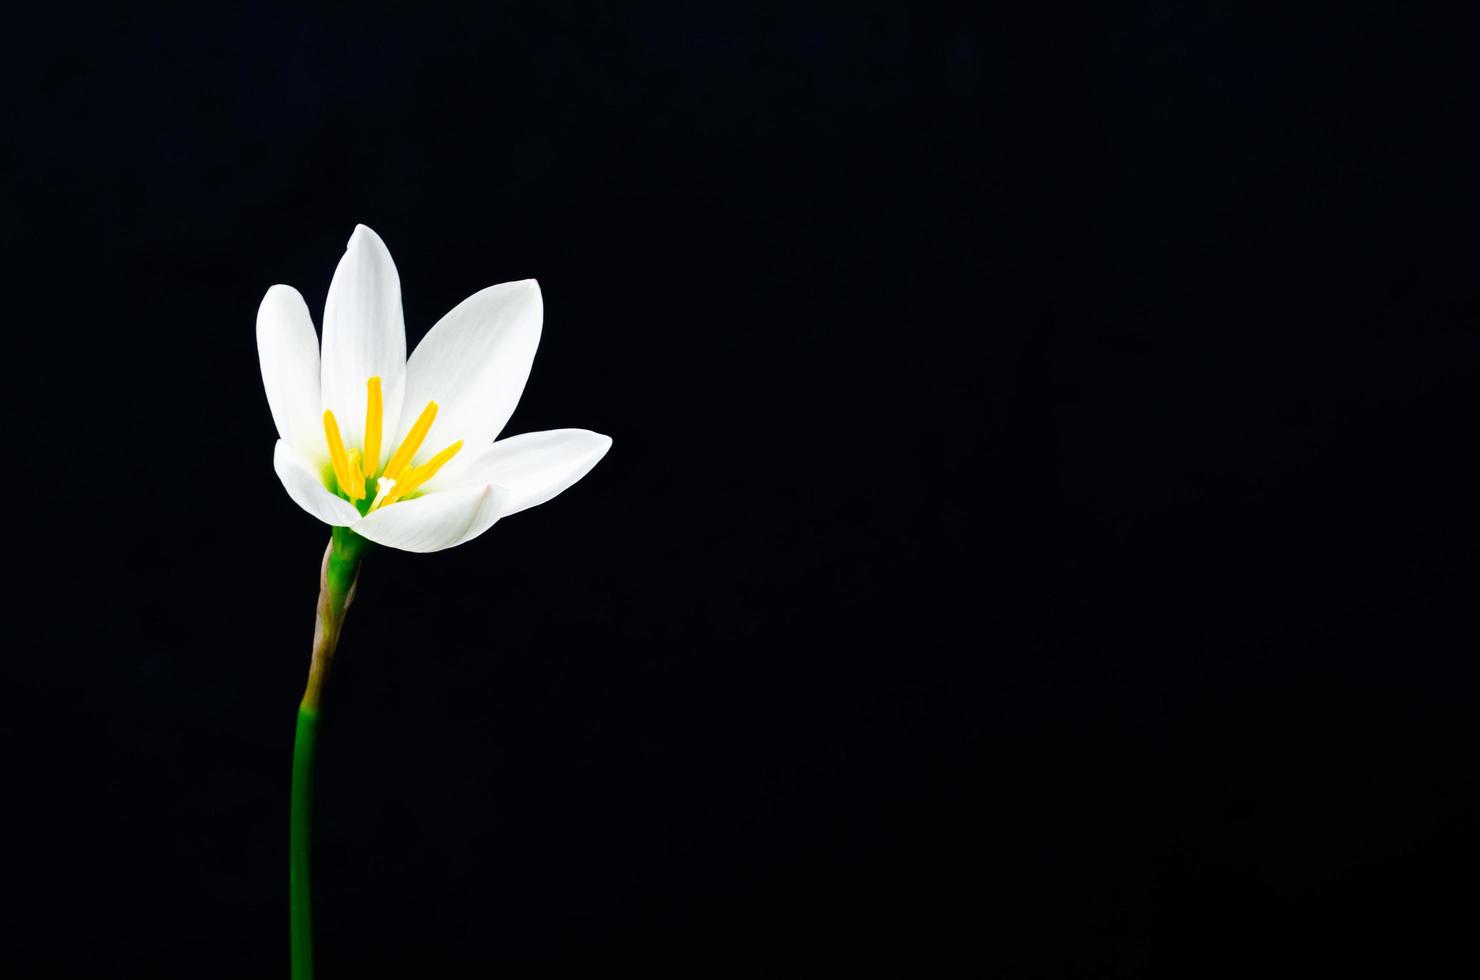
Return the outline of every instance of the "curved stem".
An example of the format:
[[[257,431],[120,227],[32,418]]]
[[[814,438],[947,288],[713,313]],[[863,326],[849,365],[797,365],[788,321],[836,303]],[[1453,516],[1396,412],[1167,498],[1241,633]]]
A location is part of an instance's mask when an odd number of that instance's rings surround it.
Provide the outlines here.
[[[335,527],[323,560],[312,657],[307,684],[298,711],[293,760],[290,817],[290,943],[292,980],[312,980],[314,973],[310,878],[310,846],[313,775],[318,733],[319,705],[346,614],[354,595],[360,561],[369,543],[346,529]]]

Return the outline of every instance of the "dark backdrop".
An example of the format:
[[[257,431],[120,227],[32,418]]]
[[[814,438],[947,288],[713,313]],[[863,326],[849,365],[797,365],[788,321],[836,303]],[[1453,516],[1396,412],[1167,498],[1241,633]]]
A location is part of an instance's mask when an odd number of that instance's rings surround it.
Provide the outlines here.
[[[1102,11],[794,5],[487,5],[475,11],[201,5],[29,14],[7,30],[5,508],[10,574],[5,655],[6,961],[26,976],[285,976],[287,775],[325,529],[288,501],[269,465],[274,432],[258,377],[252,319],[268,285],[294,283],[318,316],[333,267],[356,221],[377,229],[399,262],[411,342],[465,294],[497,281],[538,276],[547,302],[544,342],[510,432],[578,425],[612,434],[615,449],[580,485],[465,547],[429,557],[379,550],[368,559],[326,703],[315,854],[322,976],[485,976],[625,970],[689,976],[831,974],[872,965],[901,975],[1106,976],[1323,975],[1360,964],[1401,971],[1473,951],[1476,803],[1477,386],[1475,86],[1471,35],[1408,5],[1145,4]]]

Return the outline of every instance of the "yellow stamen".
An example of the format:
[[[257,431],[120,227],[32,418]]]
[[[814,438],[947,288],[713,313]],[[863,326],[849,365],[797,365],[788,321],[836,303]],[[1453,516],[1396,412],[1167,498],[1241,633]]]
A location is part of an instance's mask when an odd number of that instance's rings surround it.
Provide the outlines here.
[[[382,505],[393,503],[418,489],[435,475],[437,471],[459,451],[464,442],[459,440],[438,453],[425,463],[407,472],[402,478],[398,479],[383,501]]]
[[[337,422],[331,410],[324,410],[323,422],[332,466],[341,491],[347,494],[351,493],[352,486],[349,463]]]
[[[423,442],[437,414],[437,404],[432,400],[421,413],[404,440],[388,462],[384,471],[384,476],[398,481],[401,472],[411,460]]]
[[[363,466],[362,471],[364,478],[373,477],[380,461],[383,410],[382,405],[382,387],[381,378],[377,376],[367,379],[367,409],[365,429]]]
[[[361,500],[365,495],[365,486],[364,477],[361,472],[361,462],[359,450],[349,449],[347,453],[348,470],[352,485],[347,491],[353,501]]]

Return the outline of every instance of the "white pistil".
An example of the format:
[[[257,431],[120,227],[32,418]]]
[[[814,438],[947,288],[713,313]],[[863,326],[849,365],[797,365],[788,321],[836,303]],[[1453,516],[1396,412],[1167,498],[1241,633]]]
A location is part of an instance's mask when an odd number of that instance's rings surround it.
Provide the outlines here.
[[[393,478],[383,477],[377,482],[377,491],[371,506],[367,512],[371,512],[379,508],[389,494],[394,488],[396,482]]]

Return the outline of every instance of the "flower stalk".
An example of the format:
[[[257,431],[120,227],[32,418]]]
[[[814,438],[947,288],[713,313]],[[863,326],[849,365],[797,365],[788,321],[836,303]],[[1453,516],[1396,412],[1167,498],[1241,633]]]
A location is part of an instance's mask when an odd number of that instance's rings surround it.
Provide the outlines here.
[[[312,656],[306,687],[298,710],[292,773],[290,840],[290,930],[291,976],[294,980],[312,980],[314,972],[310,875],[310,845],[313,778],[321,700],[347,611],[353,599],[361,560],[370,543],[345,527],[334,527],[322,563]]]

